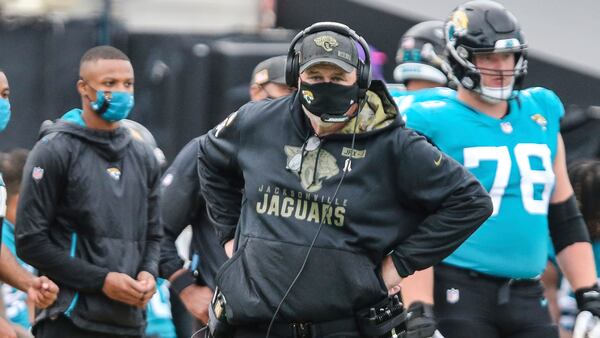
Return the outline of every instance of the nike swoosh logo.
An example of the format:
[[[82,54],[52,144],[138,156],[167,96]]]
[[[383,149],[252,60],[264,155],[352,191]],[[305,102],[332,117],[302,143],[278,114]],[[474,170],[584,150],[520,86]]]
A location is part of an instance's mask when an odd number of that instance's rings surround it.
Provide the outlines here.
[[[441,163],[443,156],[444,155],[440,153],[440,155],[438,159],[433,161],[435,162],[434,163],[437,168]]]

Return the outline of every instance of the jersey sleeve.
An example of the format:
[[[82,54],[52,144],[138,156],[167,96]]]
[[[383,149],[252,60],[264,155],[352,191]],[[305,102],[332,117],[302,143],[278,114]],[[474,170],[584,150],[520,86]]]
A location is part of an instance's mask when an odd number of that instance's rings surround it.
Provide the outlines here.
[[[216,127],[208,132],[200,142],[198,150],[198,174],[202,196],[206,199],[207,214],[216,231],[219,242],[223,244],[234,237],[235,231],[241,210],[244,181],[242,171],[238,162],[238,152],[240,148],[240,136],[246,111],[252,107],[253,103],[249,103],[230,115]]]
[[[565,113],[564,105],[558,96],[552,91],[548,89],[540,87],[536,87],[526,90],[532,97],[536,102],[543,109],[543,113],[548,120],[548,129],[558,131],[560,122],[563,117],[564,117]]]
[[[166,171],[162,178],[160,206],[164,233],[164,237],[161,245],[160,276],[167,279],[175,272],[183,267],[184,262],[179,256],[175,243],[176,239],[187,226],[192,223],[196,214],[205,210],[204,201],[200,197],[200,191],[197,168],[198,146],[202,137],[190,142],[181,150],[170,167]]]

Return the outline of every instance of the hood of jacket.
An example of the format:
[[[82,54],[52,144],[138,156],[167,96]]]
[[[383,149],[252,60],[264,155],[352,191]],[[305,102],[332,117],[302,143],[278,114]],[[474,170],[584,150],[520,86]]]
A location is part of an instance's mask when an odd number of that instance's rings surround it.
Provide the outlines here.
[[[87,128],[83,119],[81,109],[72,109],[66,113],[59,119],[55,121],[44,121],[40,129],[39,136],[41,138],[47,135],[58,132],[68,134],[79,139],[88,144],[101,156],[109,161],[116,161],[120,159],[124,156],[126,149],[132,140],[131,135],[126,128],[122,127],[109,131],[99,130]]]

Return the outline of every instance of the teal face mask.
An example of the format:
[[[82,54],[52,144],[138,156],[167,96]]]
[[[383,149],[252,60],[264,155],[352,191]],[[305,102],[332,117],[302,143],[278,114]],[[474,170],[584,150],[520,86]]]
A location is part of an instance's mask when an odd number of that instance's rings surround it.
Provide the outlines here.
[[[11,115],[10,107],[10,103],[8,99],[0,98],[0,131],[2,131],[5,129],[9,122]]]
[[[115,122],[127,118],[134,105],[134,97],[132,93],[127,92],[113,91],[115,92],[107,91],[97,90],[97,100],[91,103],[91,107],[103,120],[110,122]]]

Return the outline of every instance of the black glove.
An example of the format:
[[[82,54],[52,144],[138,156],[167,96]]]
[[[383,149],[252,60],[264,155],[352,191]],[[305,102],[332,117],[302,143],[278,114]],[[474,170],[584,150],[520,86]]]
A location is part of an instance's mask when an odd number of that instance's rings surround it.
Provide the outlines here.
[[[575,296],[577,304],[579,311],[588,311],[592,313],[596,317],[600,317],[600,288],[597,284],[587,288],[580,288],[575,291]]]
[[[420,302],[414,302],[409,307],[407,311],[406,327],[407,329],[407,338],[428,338],[434,336],[436,329],[436,323],[433,311],[433,305]]]

